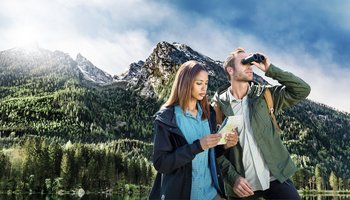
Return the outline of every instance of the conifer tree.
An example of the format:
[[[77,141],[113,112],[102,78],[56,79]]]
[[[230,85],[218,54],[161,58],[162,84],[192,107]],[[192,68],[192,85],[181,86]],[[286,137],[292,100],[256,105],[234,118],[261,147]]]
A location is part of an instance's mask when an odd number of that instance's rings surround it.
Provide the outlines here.
[[[73,163],[73,158],[71,150],[68,149],[63,152],[61,163],[61,176],[63,184],[63,186],[67,189],[69,189],[74,185],[73,180],[74,177],[72,173],[73,171],[73,167],[74,161]]]
[[[338,179],[334,172],[332,171],[330,175],[329,180],[330,185],[333,190],[333,191],[337,191],[338,189]]]
[[[323,179],[321,171],[320,166],[318,163],[315,168],[315,173],[316,183],[316,187],[317,191],[321,191],[323,188]]]
[[[6,178],[10,168],[11,168],[10,164],[11,164],[8,157],[4,154],[2,150],[0,150],[0,180],[3,180]],[[0,182],[1,185],[1,181]]]

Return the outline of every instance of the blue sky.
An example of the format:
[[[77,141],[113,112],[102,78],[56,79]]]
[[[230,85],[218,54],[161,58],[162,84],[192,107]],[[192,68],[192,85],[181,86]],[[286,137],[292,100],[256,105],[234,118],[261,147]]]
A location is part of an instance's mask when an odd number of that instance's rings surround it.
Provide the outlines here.
[[[311,85],[312,89],[309,99],[328,105],[343,111],[350,112],[350,93],[348,88],[350,84],[350,68],[349,64],[350,42],[350,1],[336,0],[331,1],[319,0],[264,0],[191,0],[166,1],[142,0],[47,0],[1,0],[0,15],[0,51],[21,46],[31,47],[36,46],[51,50],[58,50],[68,53],[75,59],[76,55],[80,53],[91,61],[98,67],[113,75],[121,73],[127,69],[130,63],[146,59],[152,51],[156,44],[161,41],[184,43],[203,54],[217,60],[224,60],[227,54],[236,47],[243,47],[249,52],[264,52],[274,64],[301,77]]]

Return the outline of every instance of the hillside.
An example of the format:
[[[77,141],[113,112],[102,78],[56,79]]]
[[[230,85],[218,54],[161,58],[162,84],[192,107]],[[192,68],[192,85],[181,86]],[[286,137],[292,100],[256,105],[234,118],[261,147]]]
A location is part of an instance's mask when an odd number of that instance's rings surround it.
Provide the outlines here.
[[[147,119],[151,120],[148,112],[155,112],[158,106],[157,104],[150,105],[147,113],[143,106],[149,105],[150,100],[142,98],[136,93],[117,87],[100,85],[105,85],[113,83],[111,75],[101,76],[100,70],[79,54],[76,62],[67,55],[60,52],[50,52],[46,50],[38,49],[29,52],[21,49],[1,52],[0,57],[0,109],[1,113],[0,126],[0,135],[5,138],[11,134],[15,136],[32,135],[38,135],[51,137],[55,136],[69,140],[90,142],[97,141],[103,141],[120,137],[129,137],[146,138],[146,133],[151,131],[151,124],[145,123]]]
[[[212,96],[217,88],[227,82],[222,66],[222,62],[213,60],[183,44],[160,42],[146,60],[132,63],[129,70],[122,74],[112,76],[99,69],[79,53],[75,61],[67,54],[57,51],[52,52],[44,49],[13,49],[0,52],[0,143],[3,149],[0,153],[0,165],[4,173],[0,175],[4,179],[13,177],[6,172],[6,166],[17,166],[18,176],[28,176],[37,173],[34,169],[39,166],[28,164],[34,162],[45,168],[41,161],[35,159],[38,155],[30,149],[41,149],[44,153],[49,147],[57,145],[58,159],[46,163],[57,162],[56,171],[45,174],[53,180],[66,176],[78,176],[69,187],[73,187],[87,180],[84,174],[90,167],[100,165],[99,156],[105,159],[124,160],[115,171],[111,172],[108,165],[98,176],[91,174],[87,176],[101,177],[100,181],[107,182],[110,188],[120,180],[149,185],[151,178],[151,171],[143,181],[133,177],[143,169],[150,168],[149,158],[151,153],[153,136],[152,129],[152,116],[169,94],[171,85],[178,67],[187,60],[194,59],[202,63],[208,68],[210,81],[208,94]],[[329,188],[328,179],[332,171],[343,181],[343,185],[350,184],[350,149],[349,140],[350,115],[306,99],[297,105],[286,110],[277,117],[283,132],[282,137],[294,160],[300,169],[293,179],[299,188],[315,188],[315,166],[321,170],[325,188]],[[96,160],[92,163],[85,161],[84,165],[79,165],[79,156],[84,151],[90,152],[88,157]],[[74,163],[76,174],[67,174],[67,163],[70,159]],[[37,179],[36,191],[44,187],[45,175]],[[113,173],[122,179],[105,180],[103,173]],[[23,158],[9,159],[17,152],[23,151]],[[29,172],[22,169],[25,163],[34,168]],[[8,188],[8,183],[1,182],[0,188]],[[126,170],[133,165],[136,173]],[[262,82],[261,77],[255,75],[255,80]],[[28,183],[29,179],[24,179],[23,184]],[[87,185],[89,189],[98,186]],[[110,158],[111,154],[117,157]],[[35,143],[36,147],[30,146]]]

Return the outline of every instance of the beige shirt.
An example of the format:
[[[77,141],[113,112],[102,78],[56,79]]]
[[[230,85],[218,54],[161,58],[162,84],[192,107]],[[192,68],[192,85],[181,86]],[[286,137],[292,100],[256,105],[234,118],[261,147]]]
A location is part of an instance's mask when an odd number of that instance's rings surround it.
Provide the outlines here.
[[[243,164],[245,171],[245,178],[252,187],[253,191],[264,190],[268,189],[270,185],[270,179],[275,179],[272,177],[270,177],[270,172],[267,165],[264,160],[261,152],[259,148],[253,135],[250,123],[249,117],[249,113],[248,100],[247,95],[241,100],[236,100],[230,92],[230,100],[234,115],[242,117],[243,124],[238,128],[239,140],[241,146],[243,150]],[[248,93],[251,91],[249,89]]]

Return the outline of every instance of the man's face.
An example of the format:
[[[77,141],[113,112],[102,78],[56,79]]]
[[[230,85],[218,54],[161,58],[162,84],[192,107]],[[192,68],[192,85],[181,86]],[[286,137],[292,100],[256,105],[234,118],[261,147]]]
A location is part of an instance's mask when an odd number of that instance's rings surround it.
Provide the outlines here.
[[[240,53],[238,53],[235,60],[235,69],[233,69],[233,72],[231,76],[234,79],[232,80],[241,81],[247,82],[253,80],[253,74],[252,65],[248,64],[250,63],[243,65],[241,62],[241,60],[247,56],[248,56],[248,54],[244,52]]]

